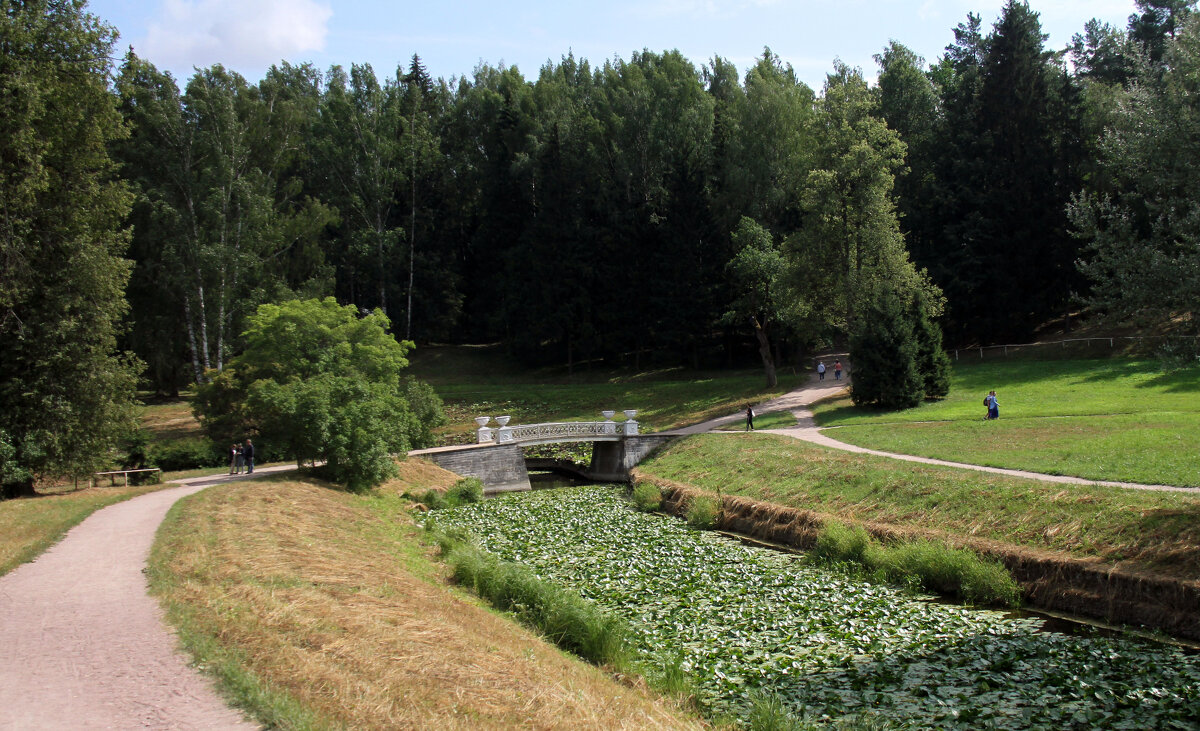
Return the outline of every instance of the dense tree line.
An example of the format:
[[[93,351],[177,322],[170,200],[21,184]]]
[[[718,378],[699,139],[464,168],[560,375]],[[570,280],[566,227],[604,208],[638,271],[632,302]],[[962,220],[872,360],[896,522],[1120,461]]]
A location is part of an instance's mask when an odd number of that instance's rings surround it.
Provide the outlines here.
[[[1047,50],[1036,12],[1011,0],[989,32],[975,14],[955,29],[955,41],[931,67],[897,42],[878,55],[879,83],[869,88],[860,71],[837,64],[818,93],[768,50],[743,76],[720,56],[699,67],[676,52],[643,51],[596,66],[569,55],[528,80],[515,68],[481,65],[469,78],[432,80],[416,56],[382,79],[369,65],[318,70],[282,64],[255,85],[220,67],[198,70],[184,88],[130,51],[115,85],[131,135],[114,149],[139,195],[133,211],[132,348],[147,362],[156,387],[167,390],[223,366],[254,306],[290,295],[324,295],[390,316],[402,336],[424,342],[503,341],[519,356],[573,364],[597,358],[639,360],[646,351],[693,366],[752,349],[741,346],[752,336],[769,370],[782,354],[850,335],[873,275],[896,265],[957,343],[1029,338],[1036,327],[1077,307],[1100,266],[1111,258],[1083,212],[1067,218],[1072,195],[1106,194],[1123,178],[1105,156],[1104,130],[1120,125],[1129,94],[1163,98],[1172,75],[1149,82],[1147,73],[1171,66],[1191,4],[1174,0],[1144,0],[1125,31],[1090,22],[1069,50]],[[749,246],[775,261],[771,284],[751,267]]]
[[[114,30],[86,13],[84,0],[27,0],[4,3],[1,31],[0,198],[0,460],[5,484],[25,484],[47,468],[85,472],[127,420],[137,362],[118,353],[118,341],[146,363],[145,375],[160,392],[209,381],[244,349],[249,318],[262,304],[330,296],[365,316],[378,308],[405,341],[504,342],[515,356],[574,365],[599,359],[639,365],[646,356],[693,365],[722,363],[756,350],[771,381],[776,364],[816,345],[849,342],[861,363],[904,361],[887,379],[904,387],[861,392],[865,402],[896,406],[941,391],[938,321],[955,343],[1022,339],[1083,303],[1099,314],[1195,322],[1198,253],[1194,175],[1199,24],[1190,0],[1140,0],[1125,29],[1089,22],[1067,50],[1047,49],[1036,11],[1010,0],[990,30],[973,14],[955,29],[955,41],[931,65],[897,42],[881,50],[879,83],[837,62],[821,90],[810,89],[769,49],[743,74],[720,56],[698,66],[677,52],[642,51],[595,66],[570,54],[528,79],[516,68],[481,64],[469,78],[433,79],[416,55],[383,77],[366,64],[326,70],[281,63],[255,84],[220,66],[198,70],[183,84],[130,51],[115,68],[111,58]]]

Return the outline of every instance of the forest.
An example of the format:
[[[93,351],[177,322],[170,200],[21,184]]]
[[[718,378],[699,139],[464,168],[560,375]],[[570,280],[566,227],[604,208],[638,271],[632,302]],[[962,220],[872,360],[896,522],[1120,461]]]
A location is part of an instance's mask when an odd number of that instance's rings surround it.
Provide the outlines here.
[[[115,29],[89,13],[83,0],[8,2],[0,19],[0,196],[4,210],[0,242],[0,454],[7,484],[33,463],[63,465],[107,438],[95,424],[124,422],[136,387],[167,394],[208,380],[240,352],[248,320],[260,305],[329,296],[364,313],[383,312],[397,337],[418,343],[501,343],[527,363],[719,366],[760,357],[768,370],[815,348],[845,343],[890,312],[956,344],[1023,342],[1047,322],[1085,315],[1193,330],[1200,274],[1197,83],[1200,69],[1200,25],[1188,0],[1140,0],[1125,29],[1090,21],[1064,49],[1047,49],[1036,10],[1009,0],[991,25],[968,13],[942,57],[924,60],[897,41],[879,51],[877,79],[835,60],[822,89],[811,89],[769,48],[744,72],[719,55],[698,64],[675,51],[642,50],[595,65],[569,53],[528,79],[520,68],[480,64],[469,77],[432,78],[415,54],[384,74],[366,65],[321,69],[281,62],[255,83],[217,64],[181,81],[115,44]],[[92,394],[86,409],[73,404],[80,387]]]

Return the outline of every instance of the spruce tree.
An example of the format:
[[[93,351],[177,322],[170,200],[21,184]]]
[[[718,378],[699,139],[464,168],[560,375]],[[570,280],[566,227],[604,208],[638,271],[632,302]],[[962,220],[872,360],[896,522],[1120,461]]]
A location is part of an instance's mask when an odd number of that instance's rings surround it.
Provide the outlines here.
[[[879,283],[862,307],[855,330],[850,339],[850,359],[854,368],[851,396],[855,405],[891,409],[912,408],[920,403],[925,391],[925,383],[918,365],[919,345],[910,311],[900,293],[888,283]]]

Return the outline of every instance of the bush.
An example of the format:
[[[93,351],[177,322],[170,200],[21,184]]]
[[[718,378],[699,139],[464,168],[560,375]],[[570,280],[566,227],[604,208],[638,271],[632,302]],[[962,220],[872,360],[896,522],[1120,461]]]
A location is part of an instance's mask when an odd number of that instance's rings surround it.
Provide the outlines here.
[[[686,520],[689,526],[701,530],[709,530],[717,527],[719,520],[719,507],[716,499],[709,496],[696,496],[691,501],[686,512]]]
[[[848,527],[833,521],[823,526],[809,555],[816,561],[853,563],[873,572],[881,580],[899,584],[911,583],[923,589],[953,595],[971,603],[1018,606],[1021,595],[1020,587],[1000,562],[985,560],[973,551],[955,548],[929,541],[920,541],[883,545],[873,540],[861,526]]]
[[[849,527],[830,520],[819,531],[816,543],[810,554],[819,559],[832,562],[850,562],[863,564],[872,539],[861,526]]]
[[[165,471],[177,471],[228,465],[228,459],[223,450],[219,450],[207,439],[189,439],[162,444],[152,445],[149,450],[149,462]]]
[[[636,509],[642,512],[650,512],[660,510],[662,501],[662,494],[658,487],[650,483],[645,482],[641,482],[634,485],[632,492],[632,499]]]
[[[1019,604],[1020,588],[1005,568],[997,562],[988,562],[972,551],[953,548],[926,540],[883,547],[873,554],[873,563],[894,581],[909,576],[919,577],[922,585],[928,589],[958,596],[969,602],[1013,606]]]
[[[483,483],[477,478],[469,477],[458,480],[446,493],[446,502],[452,507],[463,504],[480,502],[483,498]]]

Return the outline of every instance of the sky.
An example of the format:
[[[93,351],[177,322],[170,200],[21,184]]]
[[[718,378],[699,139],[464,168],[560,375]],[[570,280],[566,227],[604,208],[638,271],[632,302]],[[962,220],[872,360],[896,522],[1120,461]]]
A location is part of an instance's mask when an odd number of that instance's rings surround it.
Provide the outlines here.
[[[745,70],[768,46],[810,86],[819,91],[836,58],[861,69],[869,80],[878,75],[873,56],[895,39],[932,63],[953,40],[953,28],[975,11],[989,30],[998,17],[1005,0],[612,0],[584,4],[565,0],[443,0],[439,2],[403,0],[90,0],[88,9],[119,29],[118,58],[131,44],[138,55],[185,82],[195,68],[220,63],[257,82],[272,64],[310,62],[323,70],[334,64],[370,63],[379,77],[390,75],[417,52],[433,78],[469,77],[479,63],[515,66],[531,80],[548,61],[556,62],[569,52],[598,66],[616,56],[627,60],[635,50],[678,50],[698,67],[719,55]],[[1049,49],[1063,48],[1091,17],[1123,28],[1134,9],[1134,0],[1031,0],[1031,7],[1039,13]]]

